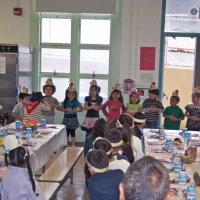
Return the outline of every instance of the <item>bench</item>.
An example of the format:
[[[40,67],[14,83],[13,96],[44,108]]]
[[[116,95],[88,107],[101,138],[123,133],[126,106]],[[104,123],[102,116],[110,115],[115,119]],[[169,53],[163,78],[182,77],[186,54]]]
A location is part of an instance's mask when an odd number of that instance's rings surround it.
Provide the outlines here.
[[[71,180],[71,182],[69,183],[73,184],[73,169],[83,152],[83,147],[67,147],[55,160],[49,167],[40,177],[38,180],[39,182],[46,183],[47,185],[51,183],[57,183],[57,189],[55,186],[54,191],[52,187],[52,197],[49,195],[51,198],[48,199],[50,199],[55,195],[62,186],[66,181],[69,177]],[[45,187],[45,183],[44,186],[44,193],[46,192]]]
[[[44,195],[47,200],[53,200],[55,196],[59,190],[59,183],[51,182],[38,182],[39,186],[42,191]]]

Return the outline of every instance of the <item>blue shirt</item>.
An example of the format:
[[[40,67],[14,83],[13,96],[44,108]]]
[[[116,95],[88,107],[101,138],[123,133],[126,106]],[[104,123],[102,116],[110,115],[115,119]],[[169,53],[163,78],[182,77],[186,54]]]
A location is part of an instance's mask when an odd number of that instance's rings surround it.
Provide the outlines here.
[[[36,193],[39,194],[37,197],[35,193],[34,193],[32,189],[32,185],[30,179],[27,169],[28,168],[23,168],[19,167],[9,166],[7,171],[3,177],[0,186],[1,199],[4,200],[45,200],[45,198],[40,189],[36,181],[35,180],[36,186]]]
[[[62,104],[64,108],[69,109],[76,109],[81,107],[82,106],[80,102],[76,100],[75,101],[71,101],[67,100],[69,101],[64,101]],[[74,112],[64,112],[64,114],[74,114]]]
[[[97,173],[93,175],[90,176],[88,183],[89,199],[92,200],[119,200],[119,185],[122,180],[124,175],[123,171],[119,169],[114,169],[116,170],[109,170],[103,173]]]
[[[23,117],[24,115],[24,106],[22,102],[21,102],[17,104],[16,104],[13,109],[12,112],[18,114],[18,115]]]

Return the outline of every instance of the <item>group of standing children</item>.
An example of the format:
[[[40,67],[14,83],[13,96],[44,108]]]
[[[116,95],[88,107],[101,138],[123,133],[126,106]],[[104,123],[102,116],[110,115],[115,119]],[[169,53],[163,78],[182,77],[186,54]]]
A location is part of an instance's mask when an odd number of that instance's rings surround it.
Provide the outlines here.
[[[43,88],[44,97],[41,92],[32,93],[31,97],[28,95],[27,90],[21,92],[19,96],[21,102],[14,107],[12,115],[18,120],[25,122],[30,119],[35,119],[38,123],[43,117],[49,125],[54,123],[55,109],[64,112],[64,115],[62,123],[66,126],[67,134],[67,138],[71,135],[72,145],[75,145],[75,131],[79,126],[79,122],[77,117],[77,113],[86,110],[86,115],[84,120],[81,125],[81,129],[86,132],[86,136],[90,135],[95,122],[100,118],[99,111],[100,109],[105,116],[109,125],[123,113],[126,112],[132,116],[138,112],[144,112],[146,120],[145,124],[145,128],[158,128],[160,114],[163,113],[164,121],[164,128],[168,129],[179,130],[181,122],[186,115],[187,121],[186,127],[190,130],[200,130],[200,89],[197,87],[192,95],[192,104],[187,105],[185,115],[182,110],[178,105],[180,99],[178,95],[178,89],[173,93],[170,99],[170,105],[164,109],[162,102],[156,98],[159,96],[159,91],[155,86],[154,82],[151,83],[149,90],[149,97],[144,100],[143,104],[140,104],[140,97],[136,89],[133,89],[129,96],[129,103],[127,103],[125,107],[121,90],[119,84],[115,84],[108,100],[103,105],[103,99],[100,95],[101,88],[98,86],[96,80],[90,81],[89,95],[85,97],[85,101],[83,107],[77,99],[77,91],[72,83],[66,90],[64,100],[60,107],[58,100],[52,95],[56,92],[56,88],[51,78],[48,78]]]

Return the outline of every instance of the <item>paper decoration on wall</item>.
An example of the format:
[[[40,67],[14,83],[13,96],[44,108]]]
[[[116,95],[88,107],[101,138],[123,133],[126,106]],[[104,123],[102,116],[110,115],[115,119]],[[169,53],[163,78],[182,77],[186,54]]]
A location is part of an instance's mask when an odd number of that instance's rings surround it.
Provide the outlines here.
[[[135,86],[135,80],[129,79],[125,79],[123,83],[123,89],[124,93],[128,93],[132,91],[132,88],[136,87]]]
[[[155,68],[155,58],[156,48],[154,47],[141,47],[140,50],[140,70],[153,70],[154,72]]]

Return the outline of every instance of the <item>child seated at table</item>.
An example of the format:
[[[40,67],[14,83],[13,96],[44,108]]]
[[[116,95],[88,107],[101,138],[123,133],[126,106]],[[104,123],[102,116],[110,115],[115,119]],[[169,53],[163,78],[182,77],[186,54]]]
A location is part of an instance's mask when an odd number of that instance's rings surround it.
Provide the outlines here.
[[[30,164],[30,157],[28,149],[24,147],[19,145],[18,141],[14,135],[9,135],[5,137],[4,142],[5,148],[7,152],[5,155],[5,161],[8,167],[8,168],[5,174],[3,175],[2,180],[0,186],[1,199],[4,200],[13,200],[17,199],[22,200],[28,199],[33,200],[39,199],[37,200],[45,200],[45,198],[40,189],[36,181],[34,180]]]
[[[124,174],[122,170],[118,169],[113,170],[109,170],[109,161],[105,151],[101,150],[92,150],[94,151],[90,151],[87,155],[87,164],[91,175],[88,182],[89,199],[94,200],[115,200],[119,199],[119,185],[123,178]]]
[[[156,129],[158,128],[158,125],[159,113],[162,113],[164,109],[164,108],[161,101],[157,100],[157,98],[159,95],[159,89],[156,88],[154,82],[152,82],[150,86],[149,93],[149,98],[145,99],[145,101],[143,103],[143,107],[142,111],[145,112],[146,121],[145,124],[145,128]]]
[[[127,169],[130,165],[130,164],[125,158],[124,160],[121,156],[121,159],[118,159],[113,150],[113,146],[112,148],[113,142],[111,145],[110,141],[104,138],[97,138],[94,143],[94,145],[93,145],[95,150],[100,149],[105,151],[109,159],[109,169],[113,170],[114,169],[120,169],[125,173]]]
[[[24,115],[23,122],[25,122],[31,119],[32,120],[37,121],[35,122],[39,123],[42,117],[42,111],[49,111],[51,110],[51,106],[45,101],[43,101],[43,97],[41,92],[33,92],[30,98],[30,100],[26,105],[24,111]]]
[[[178,95],[178,90],[174,91],[170,99],[170,106],[166,107],[163,113],[164,121],[164,127],[165,129],[178,130],[180,129],[180,125],[182,120],[184,120],[184,114],[182,110],[178,105],[180,99]]]
[[[120,189],[120,200],[170,200],[171,195],[170,194],[170,186],[169,173],[166,167],[156,159],[152,157],[148,156],[145,157],[132,164],[131,165],[125,174],[122,182],[119,187]],[[172,199],[181,199],[183,198],[178,195]]]
[[[143,138],[143,130],[145,123],[145,115],[141,112],[136,112],[133,117],[134,125],[133,131],[134,131],[136,137],[137,137],[142,140]]]
[[[119,118],[117,122],[118,124],[118,126],[123,127],[129,132],[131,139],[131,144],[134,156],[134,159],[135,161],[139,159],[144,156],[143,147],[142,141],[136,136],[135,135],[134,131],[133,130],[133,124],[134,122],[133,117],[126,113],[123,113]]]
[[[19,99],[19,103],[14,106],[12,113],[12,115],[16,120],[23,121],[24,112],[24,108],[26,104],[27,104],[29,100],[30,94],[28,94],[28,88],[24,87],[22,87],[22,92],[20,92],[18,97]]]

